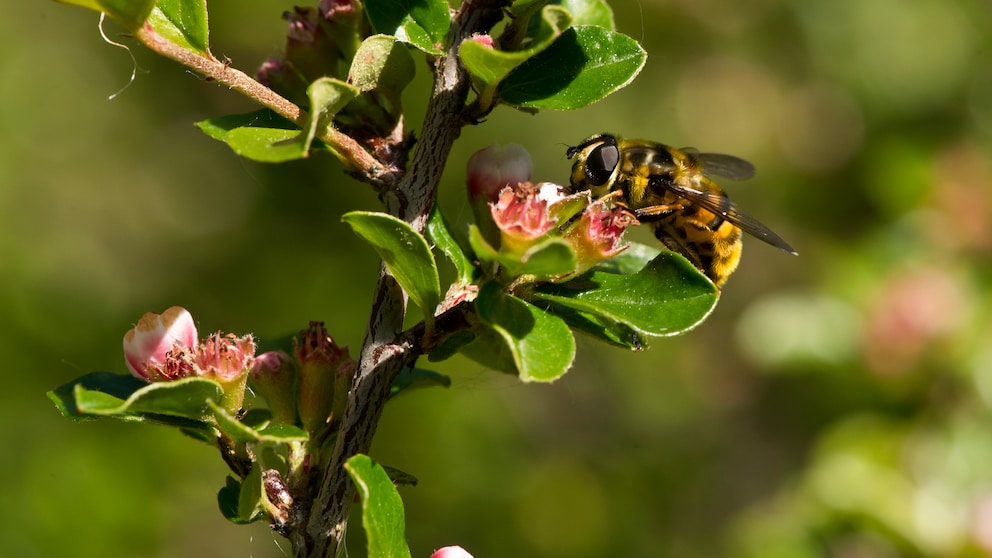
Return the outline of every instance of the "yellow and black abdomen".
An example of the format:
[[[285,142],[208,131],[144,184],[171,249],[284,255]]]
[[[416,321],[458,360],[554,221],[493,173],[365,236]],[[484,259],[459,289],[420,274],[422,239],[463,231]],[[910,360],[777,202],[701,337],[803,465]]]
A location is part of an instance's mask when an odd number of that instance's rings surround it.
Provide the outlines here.
[[[667,248],[684,256],[719,287],[723,285],[736,268],[740,260],[742,251],[742,230],[725,220],[714,227],[710,225],[714,221],[703,216],[713,216],[710,212],[694,207],[686,207],[680,212],[674,212],[651,224],[655,235]]]

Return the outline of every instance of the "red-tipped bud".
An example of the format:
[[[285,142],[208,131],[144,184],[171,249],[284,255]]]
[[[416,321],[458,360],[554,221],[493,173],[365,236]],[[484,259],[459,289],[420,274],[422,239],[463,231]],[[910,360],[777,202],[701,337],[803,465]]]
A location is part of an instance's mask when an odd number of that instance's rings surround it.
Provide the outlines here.
[[[297,372],[294,360],[286,353],[282,351],[270,351],[257,356],[253,367],[250,373],[250,379],[256,393],[264,399],[273,417],[274,422],[284,424],[296,424],[297,416]]]
[[[327,422],[340,418],[343,408],[341,401],[346,401],[352,375],[357,363],[351,359],[347,348],[338,346],[327,332],[322,322],[311,322],[308,330],[300,332],[300,336],[294,340],[294,348],[296,359],[299,365],[299,383],[298,402],[299,414],[304,427],[312,433]]]

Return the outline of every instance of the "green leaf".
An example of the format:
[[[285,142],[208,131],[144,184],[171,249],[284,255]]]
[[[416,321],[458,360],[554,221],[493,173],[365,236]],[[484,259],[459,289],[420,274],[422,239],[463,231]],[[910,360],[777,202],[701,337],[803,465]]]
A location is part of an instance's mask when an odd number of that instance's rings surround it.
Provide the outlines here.
[[[469,241],[477,256],[484,261],[497,263],[502,266],[506,273],[513,277],[524,275],[533,275],[540,278],[552,277],[572,272],[576,269],[577,262],[576,255],[571,245],[559,237],[549,237],[527,249],[522,255],[509,254],[502,251],[497,252],[483,237],[478,228],[473,225],[470,229]]]
[[[399,93],[411,82],[415,74],[415,64],[407,48],[398,42],[394,36],[380,34],[366,38],[360,46],[353,60],[348,76],[348,82],[362,92],[377,90]]]
[[[613,345],[634,351],[642,351],[648,349],[648,339],[644,334],[639,332],[628,325],[597,314],[583,312],[563,306],[553,305],[548,310],[560,317],[574,330],[585,333]]]
[[[715,307],[720,294],[712,283],[683,257],[671,252],[663,252],[637,273],[626,275],[595,271],[565,283],[540,285],[532,294],[532,298],[596,317],[601,323],[616,322],[646,335],[669,336],[684,333],[702,322]],[[567,318],[569,313],[561,313]]]
[[[575,26],[566,31],[549,47],[518,67],[500,84],[499,95],[504,102],[518,107],[572,110],[583,107],[601,99],[630,83],[642,68],[646,60],[646,53],[635,40],[625,35],[596,26]]]
[[[239,421],[220,405],[210,400],[209,405],[217,422],[217,428],[226,434],[235,442],[248,443],[270,443],[277,444],[295,442],[302,442],[308,440],[308,434],[300,428],[292,425],[273,425],[257,431],[244,421]]]
[[[425,238],[404,221],[383,213],[355,211],[345,214],[341,220],[351,226],[354,232],[372,245],[401,286],[423,313],[428,324],[432,323],[434,311],[440,299],[440,281],[436,262]]]
[[[440,343],[429,353],[428,358],[429,362],[437,362],[444,361],[460,351],[462,348],[475,340],[476,334],[469,330],[460,330],[442,339]]]
[[[312,143],[318,131],[331,125],[334,115],[338,112],[349,102],[357,96],[359,92],[357,88],[335,78],[323,77],[311,83],[307,90],[311,108],[307,124],[299,136],[300,147],[304,157],[308,155]]]
[[[209,379],[194,377],[167,382],[144,383],[129,376],[112,374],[104,372],[96,372],[84,376],[49,393],[50,397],[67,417],[74,418],[114,417],[129,420],[145,420],[144,415],[156,415],[196,420],[202,420],[210,415],[210,401],[220,401],[222,390],[218,383]],[[191,426],[196,425],[177,421],[176,425]]]
[[[450,377],[433,371],[416,368],[405,368],[395,378],[391,387],[390,398],[394,397],[401,393],[408,392],[409,390],[436,386],[449,387],[451,383]]]
[[[242,523],[248,523],[265,518],[262,502],[263,486],[261,474],[261,468],[257,462],[252,464],[251,469],[241,484],[241,488],[238,500],[237,514]]]
[[[156,3],[156,0],[55,0],[61,3],[72,5],[76,5],[106,14],[130,31],[136,30],[145,22]]]
[[[618,274],[623,274],[627,275],[636,273],[641,270],[652,260],[662,253],[662,250],[655,246],[634,242],[630,242],[627,248],[618,255],[605,261],[600,263],[595,266],[595,270]]]
[[[91,415],[80,412],[77,403],[75,393],[78,386],[90,391],[100,392],[119,401],[125,400],[138,390],[150,384],[131,375],[123,375],[100,371],[87,374],[63,385],[47,393],[48,398],[53,401],[63,416],[76,420],[83,420],[95,418]]]
[[[497,284],[490,282],[482,287],[476,305],[479,317],[503,338],[512,355],[521,380],[528,382],[534,381],[549,382],[558,378],[570,368],[575,356],[575,343],[571,331],[562,319],[520,299],[504,293]]]
[[[248,523],[239,516],[239,503],[241,491],[241,483],[234,478],[228,475],[225,486],[220,489],[217,495],[218,506],[224,517],[233,523],[238,524],[243,524]]]
[[[458,284],[467,285],[473,282],[477,269],[452,234],[440,211],[439,207],[435,204],[428,219],[426,231],[429,239],[445,254],[455,267]]]
[[[399,494],[384,469],[367,456],[359,454],[352,457],[345,463],[345,468],[358,489],[362,504],[362,518],[368,544],[368,556],[374,556],[378,558],[409,558],[411,554],[405,538],[405,522],[403,504]]]
[[[256,161],[276,163],[303,158],[306,154],[303,143],[295,140],[301,135],[296,125],[267,109],[263,109],[251,113],[225,116],[202,121],[195,124],[208,136],[226,143],[239,155]]]
[[[425,52],[432,54],[441,54],[443,49],[450,24],[450,10],[447,0],[367,0],[366,10],[374,28],[381,33],[395,36],[399,40],[408,43]]]
[[[155,8],[149,16],[149,23],[158,34],[183,47],[205,54],[209,51],[209,36],[207,6],[205,0],[159,0]]]
[[[419,479],[415,476],[399,469],[385,465],[382,465],[383,470],[386,472],[392,482],[396,486],[415,486],[419,483]]]
[[[464,41],[459,47],[459,56],[468,71],[482,88],[494,87],[514,69],[552,44],[556,38],[571,25],[571,17],[563,10],[555,6],[544,6],[537,28],[527,49],[507,51],[487,46],[473,40]]]
[[[512,348],[503,336],[490,327],[480,323],[466,336],[460,337],[459,341],[465,341],[457,347],[457,351],[477,363],[489,369],[513,375],[519,377],[519,371]],[[431,361],[441,359],[432,355]]]
[[[605,0],[558,0],[557,4],[568,10],[573,19],[573,25],[587,25],[598,26],[611,31],[615,31],[615,24],[612,10]]]
[[[297,442],[305,442],[309,437],[306,431],[294,425],[280,424],[276,424],[257,431],[260,436],[259,441],[262,442],[280,443]]]

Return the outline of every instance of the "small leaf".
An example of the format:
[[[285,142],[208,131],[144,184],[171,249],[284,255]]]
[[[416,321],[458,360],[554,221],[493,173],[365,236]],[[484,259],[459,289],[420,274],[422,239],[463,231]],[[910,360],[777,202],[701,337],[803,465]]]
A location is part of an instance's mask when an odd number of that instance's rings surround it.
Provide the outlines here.
[[[226,434],[235,442],[248,443],[271,443],[276,444],[307,441],[309,435],[301,428],[291,425],[272,425],[258,431],[247,424],[244,420],[240,421],[229,413],[221,406],[211,401],[209,405],[217,422],[217,428]]]
[[[574,330],[585,333],[608,343],[633,351],[642,351],[648,349],[648,340],[646,336],[624,323],[613,320],[609,318],[592,313],[587,313],[563,306],[554,305],[548,310],[560,317]]]
[[[395,377],[391,387],[390,398],[396,397],[398,394],[408,392],[409,390],[430,387],[448,387],[452,384],[450,377],[433,371],[416,368],[406,368]]]
[[[447,0],[368,0],[365,5],[370,20],[377,31],[384,34],[393,35],[399,40],[408,43],[425,52],[432,54],[441,54],[450,25],[450,9]]]
[[[419,483],[419,479],[415,476],[411,474],[396,468],[384,465],[382,465],[383,470],[385,471],[395,486],[415,486]]]
[[[377,90],[386,90],[399,93],[408,85],[415,75],[415,63],[407,48],[400,44],[394,36],[380,34],[365,38],[352,61],[348,82],[362,92]]]
[[[209,36],[207,6],[205,0],[158,0],[156,7],[149,18],[149,22],[156,32],[169,40],[186,48],[205,54],[209,49]]]
[[[249,523],[261,519],[266,516],[263,510],[262,499],[263,487],[261,475],[261,470],[258,463],[253,463],[250,471],[241,484],[241,488],[238,501],[238,518],[244,523]]]
[[[352,457],[346,462],[345,467],[356,486],[362,502],[362,518],[368,544],[368,556],[374,556],[378,558],[409,558],[411,554],[405,538],[405,522],[403,504],[399,494],[384,469],[367,456],[359,454]]]
[[[209,405],[217,421],[217,428],[228,436],[234,441],[244,443],[253,442],[257,442],[260,437],[256,431],[247,425],[243,424],[230,414],[222,407],[222,406],[210,401]]]
[[[363,212],[346,213],[341,220],[352,227],[353,231],[372,245],[401,286],[422,311],[428,324],[432,322],[435,309],[440,299],[440,282],[437,266],[426,240],[406,222],[383,213]]]
[[[256,161],[276,163],[303,158],[306,154],[303,148],[303,142],[294,141],[301,135],[296,125],[267,109],[263,109],[251,113],[225,116],[202,121],[195,124],[208,136],[226,143],[239,155]]]
[[[514,352],[506,339],[492,328],[484,324],[480,324],[469,333],[471,337],[464,337],[460,340],[468,340],[457,348],[457,351],[477,363],[489,369],[513,375],[520,376]]]
[[[497,263],[502,266],[506,273],[513,277],[524,275],[533,275],[539,277],[551,277],[569,273],[575,270],[577,263],[576,255],[573,248],[564,240],[559,237],[550,237],[532,246],[523,254],[518,256],[500,251],[498,252],[485,240],[477,227],[473,225],[470,229],[470,244],[478,257],[483,261]]]
[[[100,392],[119,401],[125,400],[138,390],[150,384],[131,375],[124,375],[101,371],[88,373],[47,393],[49,399],[53,401],[63,416],[76,420],[82,420],[96,418],[91,415],[80,413],[75,396],[76,387],[80,386],[86,390]]]
[[[281,443],[298,442],[305,442],[309,437],[306,431],[294,425],[276,424],[258,431],[261,442]]]
[[[561,238],[553,237],[529,248],[520,259],[520,266],[513,270],[515,275],[534,275],[540,277],[549,277],[569,273],[575,270],[577,265],[576,255],[571,245]]]
[[[630,242],[627,248],[622,252],[616,256],[598,264],[595,268],[595,270],[627,275],[636,273],[641,270],[652,260],[662,253],[662,250],[654,246],[635,242]]]
[[[238,512],[241,489],[241,483],[233,477],[227,476],[225,486],[220,489],[217,495],[218,506],[224,517],[233,523],[238,524],[244,524],[248,522],[242,520]]]
[[[473,282],[477,269],[450,232],[450,230],[441,213],[439,208],[436,204],[432,210],[427,223],[427,233],[430,240],[449,258],[456,270],[458,284],[467,285]]]
[[[303,156],[307,156],[314,138],[321,129],[331,125],[334,115],[341,110],[344,106],[358,95],[358,89],[338,79],[327,77],[322,77],[311,83],[307,89],[307,93],[311,108],[307,123],[299,137]]]
[[[476,336],[471,330],[460,330],[449,336],[443,338],[439,344],[429,353],[428,358],[429,362],[439,362],[444,361],[460,351],[466,345],[475,340]]]
[[[136,389],[135,379],[128,376],[97,372],[82,377],[51,392],[49,396],[66,416],[71,418],[96,417],[111,417],[129,420],[143,420],[142,415],[157,415],[197,420],[205,419],[210,414],[209,401],[214,400],[219,401],[222,394],[221,386],[213,380],[195,377],[166,382],[145,383]],[[177,425],[196,426],[178,420]]]
[[[528,60],[509,74],[500,86],[499,95],[504,102],[518,107],[572,110],[591,104],[624,87],[640,72],[646,60],[646,53],[635,40],[625,35],[596,26],[575,26],[564,32],[551,46]]]
[[[466,69],[483,87],[494,87],[514,69],[552,44],[557,37],[571,25],[571,19],[567,12],[556,6],[545,6],[535,32],[527,49],[507,51],[487,46],[473,40],[464,41],[459,47],[459,56]]]
[[[573,18],[573,25],[585,25],[598,26],[611,31],[615,31],[615,24],[612,10],[605,0],[558,0],[558,4],[569,11]]]
[[[479,317],[504,339],[513,356],[520,379],[526,382],[535,381],[550,382],[560,377],[570,368],[575,356],[575,343],[571,331],[562,319],[511,295],[503,293],[497,284],[490,282],[482,287],[476,305]]]
[[[145,22],[156,3],[156,0],[55,0],[61,3],[79,6],[106,14],[130,31],[135,31]]]
[[[680,334],[693,328],[708,316],[717,303],[719,293],[712,283],[683,257],[671,252],[663,252],[636,274],[624,275],[595,271],[565,283],[540,285],[532,294],[533,299],[545,301],[606,320],[620,323],[646,335],[667,336]]]

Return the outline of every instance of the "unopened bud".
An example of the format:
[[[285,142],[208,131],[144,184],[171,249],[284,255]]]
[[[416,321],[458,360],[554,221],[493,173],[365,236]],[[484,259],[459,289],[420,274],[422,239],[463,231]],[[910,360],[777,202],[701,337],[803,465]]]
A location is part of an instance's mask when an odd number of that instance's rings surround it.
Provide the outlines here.
[[[255,392],[264,399],[276,423],[294,425],[297,420],[297,384],[298,380],[296,366],[292,358],[286,353],[282,351],[270,351],[257,356],[253,367],[250,373],[250,379]]]
[[[347,348],[338,346],[328,334],[322,322],[311,322],[308,330],[300,332],[300,337],[294,340],[294,351],[299,367],[299,381],[298,402],[299,414],[304,427],[308,432],[313,432],[326,423],[341,416],[332,416],[332,412],[337,410],[336,400],[347,399],[347,389],[350,384],[350,373],[354,370],[355,364],[351,359]],[[348,382],[344,385],[340,378],[343,374],[347,376]],[[343,387],[345,393],[339,393]]]

